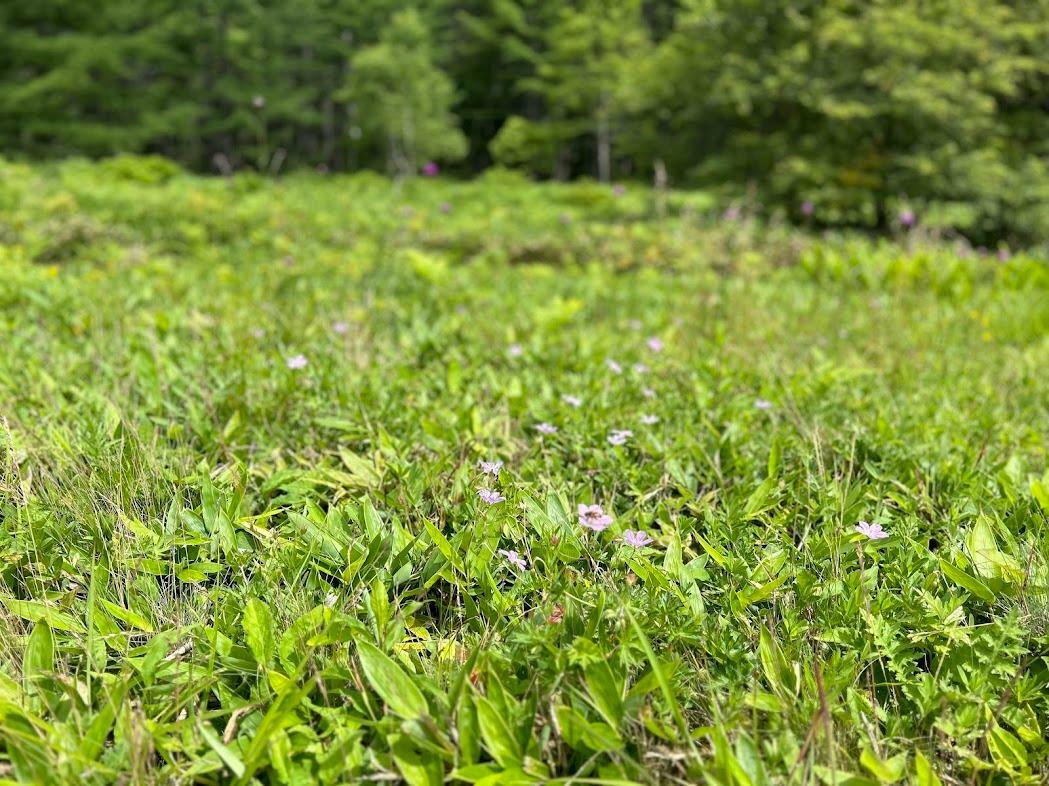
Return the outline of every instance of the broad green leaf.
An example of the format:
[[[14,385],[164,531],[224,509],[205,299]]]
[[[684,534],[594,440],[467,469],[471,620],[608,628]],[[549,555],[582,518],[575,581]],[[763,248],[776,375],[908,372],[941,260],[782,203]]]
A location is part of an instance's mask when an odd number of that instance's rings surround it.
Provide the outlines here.
[[[949,580],[981,599],[989,603],[995,603],[996,595],[980,580],[941,558],[939,564],[942,572]]]
[[[503,715],[495,709],[489,700],[477,693],[474,697],[477,714],[479,729],[487,751],[503,767],[518,766],[522,759],[522,753]]]
[[[383,700],[395,713],[405,718],[417,718],[427,714],[428,707],[423,694],[403,668],[375,646],[365,641],[357,641],[357,648],[362,667],[368,681]]]
[[[250,598],[246,604],[242,620],[242,624],[248,646],[257,662],[261,666],[268,666],[272,663],[276,650],[276,643],[272,615],[267,605],[257,598]]]

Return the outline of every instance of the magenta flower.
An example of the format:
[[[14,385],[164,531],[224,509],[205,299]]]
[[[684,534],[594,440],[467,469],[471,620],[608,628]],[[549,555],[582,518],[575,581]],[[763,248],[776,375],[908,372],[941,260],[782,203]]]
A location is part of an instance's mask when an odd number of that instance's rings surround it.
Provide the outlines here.
[[[659,417],[655,415],[649,414],[642,414],[640,417],[640,422],[645,425],[654,425],[659,422]]]
[[[613,523],[613,517],[605,513],[600,505],[588,505],[580,504],[578,507],[578,518],[581,525],[596,532],[601,532]]]
[[[489,505],[493,505],[505,501],[505,497],[503,496],[497,491],[491,489],[483,488],[478,490],[478,495],[481,500]]]
[[[614,374],[621,374],[623,370],[622,366],[618,362],[613,359],[607,359],[606,364],[607,368]]]
[[[628,529],[624,531],[621,539],[627,545],[636,548],[641,548],[653,542],[653,538],[643,531],[636,531]]]
[[[303,354],[300,354],[287,358],[286,364],[289,369],[295,370],[299,370],[305,367],[308,363],[307,359]]]
[[[806,200],[801,205],[801,211],[803,215],[808,216],[813,216],[815,209],[813,202]]]
[[[574,408],[580,407],[582,403],[582,399],[575,395],[565,394],[561,398],[564,403]]]
[[[339,335],[345,335],[349,330],[349,324],[344,321],[337,321],[332,324],[332,328],[333,332]]]
[[[856,531],[872,540],[879,540],[888,538],[889,534],[883,529],[880,523],[871,523],[864,521],[860,521],[856,526]]]
[[[656,394],[655,390],[649,387],[642,388],[642,394],[645,398],[652,399],[656,397]]]
[[[664,343],[659,337],[651,337],[647,339],[646,343],[650,351],[658,353],[662,351],[664,347]]]
[[[509,550],[499,549],[498,553],[502,555],[510,565],[520,570],[527,570],[527,562],[514,550]]]
[[[771,402],[764,399],[760,398],[755,400],[754,405],[757,408],[761,410],[770,410],[773,406]]]
[[[547,422],[541,422],[535,426],[536,431],[545,435],[552,435],[557,433],[558,431],[557,427]]]
[[[613,430],[607,437],[608,442],[612,445],[617,446],[625,444],[633,435],[632,430]]]
[[[504,464],[502,460],[488,461],[483,460],[479,462],[479,467],[483,474],[497,476],[501,470]]]
[[[446,202],[442,202],[439,207],[441,213],[446,214],[450,213],[452,208],[450,203]]]
[[[524,348],[519,344],[515,343],[508,346],[507,352],[510,357],[515,358],[521,357],[524,353]]]
[[[916,215],[911,209],[905,209],[899,212],[898,219],[901,225],[908,228],[913,226],[916,221]]]
[[[422,166],[422,174],[427,177],[436,177],[439,173],[440,169],[437,163],[431,161]]]

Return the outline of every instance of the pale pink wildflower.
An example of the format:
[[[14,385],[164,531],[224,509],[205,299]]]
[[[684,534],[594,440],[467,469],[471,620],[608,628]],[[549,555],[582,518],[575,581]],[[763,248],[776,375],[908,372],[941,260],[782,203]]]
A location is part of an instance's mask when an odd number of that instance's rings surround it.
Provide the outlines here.
[[[292,370],[299,370],[305,367],[308,363],[307,359],[303,354],[298,354],[286,359],[286,366]]]
[[[856,526],[856,531],[872,540],[881,540],[889,537],[889,535],[882,527],[880,523],[871,523],[864,521],[860,521]]]
[[[662,351],[664,347],[664,343],[659,337],[651,337],[647,339],[646,344],[650,351],[658,353]]]
[[[637,531],[626,529],[622,536],[622,541],[627,545],[636,548],[641,548],[653,542],[653,538],[643,531]]]
[[[541,422],[535,426],[535,430],[544,435],[552,435],[557,433],[558,431],[557,427],[547,422]]]
[[[564,403],[574,408],[580,407],[582,403],[582,399],[576,395],[564,394],[561,398]]]
[[[525,559],[519,555],[516,550],[509,550],[499,549],[498,553],[504,557],[508,563],[519,570],[527,570],[527,563]]]
[[[505,501],[505,497],[503,496],[497,491],[491,489],[483,488],[477,492],[480,499],[487,504],[492,505]]]
[[[483,460],[479,462],[479,466],[482,473],[488,475],[497,476],[503,467],[504,462],[500,460],[490,461]]]
[[[608,435],[607,439],[610,444],[616,446],[624,445],[633,435],[631,430],[620,429],[622,430],[614,430]]]
[[[605,513],[600,505],[588,505],[580,504],[578,507],[578,514],[579,522],[582,526],[590,529],[596,532],[601,532],[613,523],[613,517]]]

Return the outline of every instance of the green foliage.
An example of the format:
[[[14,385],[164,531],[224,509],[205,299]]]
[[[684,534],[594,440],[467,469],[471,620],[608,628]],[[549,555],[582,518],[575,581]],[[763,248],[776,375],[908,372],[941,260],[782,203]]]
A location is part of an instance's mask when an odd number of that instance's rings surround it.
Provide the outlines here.
[[[387,148],[389,169],[403,175],[416,171],[420,163],[430,159],[458,160],[465,156],[467,149],[466,139],[458,129],[451,108],[455,98],[453,83],[433,62],[426,28],[420,15],[413,10],[396,13],[382,33],[378,43],[358,52],[352,59],[348,86],[343,96],[349,100],[364,132],[364,143]]]
[[[29,783],[337,783],[400,779],[408,783],[918,783],[1043,783],[1049,775],[1049,602],[1049,477],[1046,460],[1049,269],[1044,258],[968,256],[917,231],[898,243],[718,219],[704,194],[669,193],[660,219],[651,192],[592,184],[532,184],[504,171],[470,184],[364,176],[206,179],[170,172],[153,160],[32,166],[2,164],[0,184],[0,540],[0,778]],[[602,533],[580,526],[577,507],[597,503],[614,519]],[[869,541],[855,529],[859,520],[880,522],[890,537]],[[647,531],[654,542],[638,549],[622,541],[626,529]],[[506,499],[488,506],[476,493],[487,486]],[[483,474],[479,460],[503,460],[496,476]],[[608,443],[613,428],[634,432],[621,446]],[[74,221],[92,231],[61,235]]]

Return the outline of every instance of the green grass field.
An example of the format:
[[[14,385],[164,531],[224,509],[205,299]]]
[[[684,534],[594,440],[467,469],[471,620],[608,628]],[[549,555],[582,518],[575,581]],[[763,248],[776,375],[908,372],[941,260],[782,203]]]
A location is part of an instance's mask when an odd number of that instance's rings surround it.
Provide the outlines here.
[[[501,174],[469,184],[417,180],[397,187],[375,176],[196,179],[132,160],[35,168],[0,163],[0,780],[43,783],[455,783],[968,784],[1045,783],[1049,775],[1049,267],[1043,258],[966,255],[916,232],[895,242],[830,237],[717,216],[704,194],[670,193],[663,219],[652,194],[638,187],[532,185]]]

